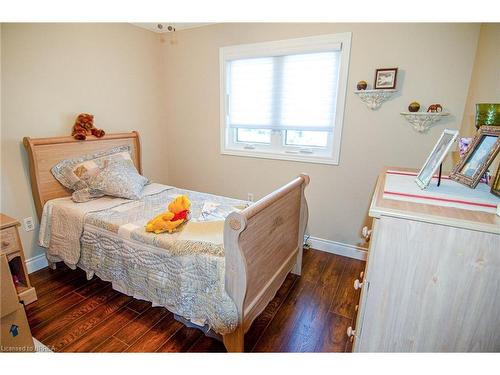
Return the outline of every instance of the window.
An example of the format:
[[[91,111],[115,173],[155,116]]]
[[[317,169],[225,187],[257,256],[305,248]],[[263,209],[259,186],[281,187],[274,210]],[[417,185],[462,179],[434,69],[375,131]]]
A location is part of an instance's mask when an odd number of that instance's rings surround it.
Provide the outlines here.
[[[225,154],[334,164],[338,164],[349,58],[351,33],[336,34],[246,45],[225,47],[220,49],[221,87],[221,152]]]

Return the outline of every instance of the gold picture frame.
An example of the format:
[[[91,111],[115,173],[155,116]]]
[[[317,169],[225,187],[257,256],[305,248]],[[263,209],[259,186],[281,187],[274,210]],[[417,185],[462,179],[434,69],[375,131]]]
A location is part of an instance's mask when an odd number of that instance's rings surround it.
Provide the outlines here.
[[[451,179],[471,188],[475,188],[486,171],[500,150],[500,127],[494,126],[481,126],[466,152],[455,167],[450,175]]]
[[[492,184],[491,189],[491,193],[499,197],[500,197],[500,164],[497,169],[496,175]]]

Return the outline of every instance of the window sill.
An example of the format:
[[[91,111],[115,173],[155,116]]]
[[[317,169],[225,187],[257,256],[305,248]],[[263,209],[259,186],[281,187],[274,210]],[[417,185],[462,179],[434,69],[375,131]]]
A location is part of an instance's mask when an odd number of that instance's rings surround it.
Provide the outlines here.
[[[219,152],[223,155],[228,155],[235,156],[256,158],[276,160],[280,160],[302,162],[307,163],[318,164],[337,165],[339,164],[338,160],[337,160],[332,157],[326,157],[310,155],[306,155],[283,153],[270,152],[258,151],[252,150],[252,151],[229,149],[224,149]]]

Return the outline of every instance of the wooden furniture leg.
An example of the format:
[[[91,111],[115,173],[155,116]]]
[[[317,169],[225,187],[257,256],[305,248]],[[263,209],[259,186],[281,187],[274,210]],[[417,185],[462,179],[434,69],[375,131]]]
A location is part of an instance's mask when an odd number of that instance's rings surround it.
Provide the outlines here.
[[[244,352],[244,334],[243,327],[239,326],[236,330],[229,334],[223,336],[223,342],[228,352],[232,352],[239,353]]]

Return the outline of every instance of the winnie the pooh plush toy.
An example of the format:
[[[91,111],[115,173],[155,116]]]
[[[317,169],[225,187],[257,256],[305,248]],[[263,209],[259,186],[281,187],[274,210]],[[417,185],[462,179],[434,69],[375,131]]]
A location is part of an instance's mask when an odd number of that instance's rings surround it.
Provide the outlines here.
[[[183,223],[188,220],[188,216],[191,203],[188,197],[184,195],[180,195],[171,202],[168,206],[168,211],[158,215],[147,223],[145,229],[148,232],[153,232],[157,234],[165,232],[172,233]]]
[[[72,135],[75,139],[80,140],[85,140],[88,135],[93,135],[98,138],[103,137],[105,134],[104,130],[96,128],[94,125],[94,116],[90,114],[83,113],[78,115],[72,130]]]

